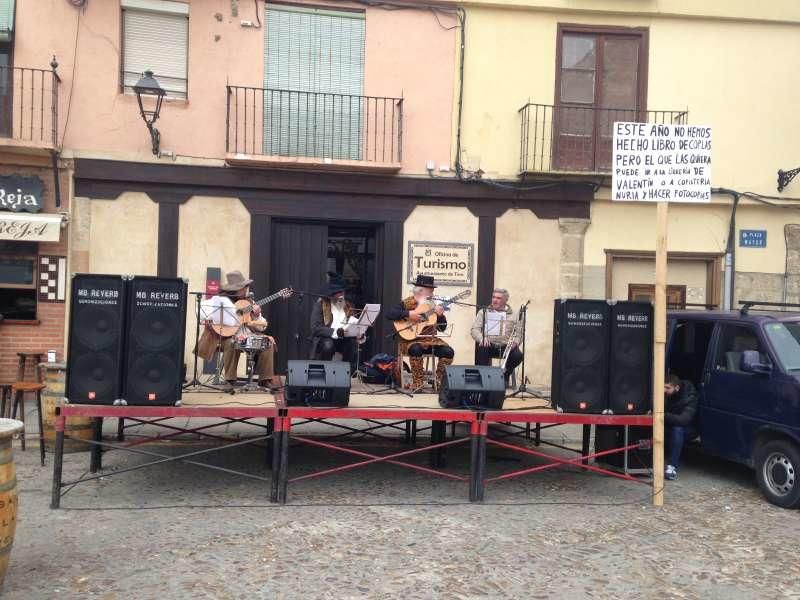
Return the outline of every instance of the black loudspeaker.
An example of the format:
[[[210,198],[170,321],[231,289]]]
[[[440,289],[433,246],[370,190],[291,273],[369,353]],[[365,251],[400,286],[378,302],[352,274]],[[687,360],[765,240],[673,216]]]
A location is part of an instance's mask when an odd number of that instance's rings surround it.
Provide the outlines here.
[[[638,448],[627,451],[628,459],[627,470],[652,469],[652,451],[651,447],[652,428],[643,426],[629,426],[627,445],[637,444],[643,440],[647,441],[646,448]],[[624,426],[606,426],[598,425],[595,429],[595,452],[601,452],[626,446],[624,430]],[[624,465],[625,452],[616,452],[596,458],[596,462],[623,469]]]
[[[308,406],[343,407],[349,404],[351,377],[350,363],[340,361],[311,361],[289,360],[287,364],[287,373],[284,398],[288,406]]]
[[[497,410],[502,409],[505,396],[505,384],[502,369],[498,367],[486,366],[475,366],[451,365],[446,367],[444,375],[439,392],[439,404],[444,408],[475,409],[480,410],[484,409]]]
[[[653,308],[650,303],[620,301],[611,306],[609,365],[609,410],[615,414],[645,414],[651,410],[653,361]]]
[[[130,405],[173,405],[181,400],[185,334],[187,284],[183,279],[137,276],[128,281],[127,328],[123,398]]]
[[[126,289],[127,283],[121,276],[107,275],[76,274],[71,281],[71,302],[68,338],[68,354],[66,378],[66,396],[70,402],[85,404],[112,404],[121,397]]]
[[[553,340],[553,359],[551,392],[552,404],[556,410],[569,413],[602,413],[607,410],[608,344],[609,304],[604,300],[556,300],[554,311]]]

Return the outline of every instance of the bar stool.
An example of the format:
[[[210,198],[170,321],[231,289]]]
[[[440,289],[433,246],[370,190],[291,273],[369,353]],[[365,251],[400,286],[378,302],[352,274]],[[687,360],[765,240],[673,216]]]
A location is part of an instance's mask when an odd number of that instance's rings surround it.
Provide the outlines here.
[[[35,393],[36,399],[38,417],[40,454],[41,465],[44,466],[45,458],[45,452],[43,434],[41,392],[46,387],[44,383],[19,381],[12,384],[11,388],[13,397],[12,418],[16,418],[17,410],[20,409],[20,420],[25,424],[25,394],[30,393]],[[20,435],[22,451],[26,451],[26,434],[24,428]]]
[[[42,379],[41,372],[38,366],[42,361],[41,358],[46,353],[42,352],[17,352],[18,360],[17,382],[32,381],[31,379],[26,379],[26,371],[28,359],[32,359],[32,363],[35,371],[35,381],[41,383]]]
[[[0,382],[0,418],[10,418],[12,394],[12,390],[11,389],[13,384],[10,382]]]

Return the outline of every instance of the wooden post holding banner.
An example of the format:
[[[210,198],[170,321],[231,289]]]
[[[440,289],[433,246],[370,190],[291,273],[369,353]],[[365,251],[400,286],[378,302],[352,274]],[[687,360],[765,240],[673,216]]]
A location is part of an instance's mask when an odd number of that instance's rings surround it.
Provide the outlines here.
[[[661,124],[624,122],[614,122],[612,145],[612,197],[613,201],[657,202],[655,297],[653,366],[654,371],[652,407],[653,419],[653,504],[660,507],[664,501],[664,383],[666,364],[665,360],[667,324],[666,320],[667,238],[669,202],[700,203],[711,201],[711,128],[680,123]]]
[[[653,460],[653,506],[663,506],[664,496],[664,389],[665,367],[666,322],[667,239],[668,231],[668,201],[659,201],[657,205],[655,292],[653,386],[653,446],[652,450]]]

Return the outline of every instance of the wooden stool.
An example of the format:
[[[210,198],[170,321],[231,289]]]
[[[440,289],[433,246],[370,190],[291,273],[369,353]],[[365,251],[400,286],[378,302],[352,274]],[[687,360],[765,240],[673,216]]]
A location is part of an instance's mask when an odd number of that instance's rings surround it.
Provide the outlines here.
[[[32,363],[35,371],[35,381],[40,382],[42,381],[41,373],[38,365],[42,362],[41,357],[46,353],[42,352],[18,352],[18,368],[16,381],[20,382],[31,381],[33,379],[26,379],[26,370],[28,359],[32,359]]]
[[[38,413],[39,437],[41,465],[44,466],[45,456],[43,433],[41,393],[46,386],[42,383],[18,381],[11,386],[13,398],[12,418],[16,418],[18,407],[20,410],[20,420],[25,424],[25,401],[24,397],[26,393],[35,393]],[[26,436],[24,428],[20,435],[22,451],[26,451]]]

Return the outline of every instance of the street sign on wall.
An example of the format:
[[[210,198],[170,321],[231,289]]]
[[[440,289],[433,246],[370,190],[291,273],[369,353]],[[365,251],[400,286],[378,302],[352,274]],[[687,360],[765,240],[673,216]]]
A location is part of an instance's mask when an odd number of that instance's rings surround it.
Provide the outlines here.
[[[739,235],[739,247],[756,248],[766,248],[767,244],[767,230],[751,230],[740,230]]]

